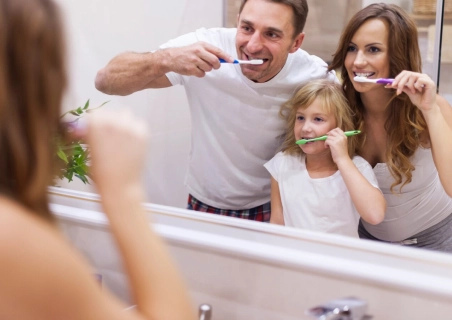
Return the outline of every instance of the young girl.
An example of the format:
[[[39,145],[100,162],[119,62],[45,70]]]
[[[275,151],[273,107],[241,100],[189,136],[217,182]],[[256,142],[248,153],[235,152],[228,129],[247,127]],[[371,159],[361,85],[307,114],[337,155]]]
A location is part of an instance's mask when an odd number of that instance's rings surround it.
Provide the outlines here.
[[[327,80],[317,80],[310,83],[302,88],[287,102],[282,106],[280,114],[287,119],[286,137],[280,152],[264,166],[272,174],[271,205],[271,223],[279,224],[319,231],[358,237],[357,229],[360,216],[370,224],[377,224],[383,220],[386,204],[371,167],[362,157],[354,156],[356,136],[346,138],[344,131],[354,130],[350,109],[339,85]],[[313,138],[328,135],[326,140],[297,145],[296,140]]]

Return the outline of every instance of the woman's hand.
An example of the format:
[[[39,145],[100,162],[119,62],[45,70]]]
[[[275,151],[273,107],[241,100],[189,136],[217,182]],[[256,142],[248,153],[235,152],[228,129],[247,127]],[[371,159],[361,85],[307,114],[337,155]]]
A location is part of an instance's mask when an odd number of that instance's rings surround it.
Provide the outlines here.
[[[325,142],[325,147],[330,147],[332,157],[334,162],[338,164],[341,160],[346,159],[350,160],[350,157],[348,153],[348,149],[347,138],[344,133],[340,128],[336,128],[327,133],[327,138]]]
[[[388,85],[387,88],[392,88],[397,90],[397,95],[403,92],[408,95],[412,103],[418,107],[422,112],[427,112],[437,107],[436,96],[436,86],[432,79],[428,75],[409,71],[402,71],[395,79],[392,85]]]
[[[110,112],[101,110],[90,114],[87,118],[84,135],[84,140],[88,143],[91,157],[91,171],[93,175],[93,179],[97,186],[100,193],[106,189],[122,187],[123,188],[140,185],[146,156],[148,133],[144,122],[135,118],[128,111]]]
[[[108,112],[101,110],[90,114],[80,131],[75,133],[84,139],[89,145],[91,157],[91,168],[96,185],[102,198],[102,208],[109,220],[109,227],[115,239],[130,285],[131,293],[137,306],[137,310],[129,314],[123,313],[124,319],[184,319],[195,320],[196,316],[183,281],[171,259],[164,243],[149,226],[149,219],[142,205],[144,198],[144,189],[142,185],[142,171],[145,161],[148,133],[144,122],[132,116],[130,112],[125,111],[117,112]],[[97,317],[96,319],[111,319],[112,311],[107,317]]]

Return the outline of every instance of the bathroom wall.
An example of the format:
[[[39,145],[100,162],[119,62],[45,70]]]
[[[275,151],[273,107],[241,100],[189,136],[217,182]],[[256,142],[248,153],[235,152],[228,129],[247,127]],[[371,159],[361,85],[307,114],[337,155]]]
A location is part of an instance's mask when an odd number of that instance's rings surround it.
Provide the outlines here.
[[[148,201],[173,206],[184,207],[187,195],[183,182],[186,171],[190,140],[190,117],[183,87],[177,87],[159,90],[148,90],[125,97],[103,95],[94,88],[95,74],[114,56],[125,51],[147,52],[155,49],[161,44],[170,39],[201,27],[218,27],[223,25],[223,0],[170,0],[166,1],[148,0],[97,0],[93,1],[83,0],[55,0],[61,4],[66,26],[70,76],[70,85],[64,105],[65,110],[76,108],[90,98],[92,107],[110,100],[103,108],[108,109],[126,108],[147,121],[151,132],[148,161],[144,178],[147,184]],[[85,185],[76,179],[71,183],[60,181],[56,183],[61,186],[79,190],[90,191],[94,190],[92,186]]]

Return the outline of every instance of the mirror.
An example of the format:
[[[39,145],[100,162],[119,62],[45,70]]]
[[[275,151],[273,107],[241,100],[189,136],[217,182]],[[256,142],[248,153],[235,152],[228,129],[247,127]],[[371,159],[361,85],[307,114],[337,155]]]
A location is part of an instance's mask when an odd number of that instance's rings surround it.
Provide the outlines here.
[[[93,105],[98,105],[110,99],[110,101],[104,108],[128,108],[148,122],[151,132],[150,150],[145,178],[148,192],[148,200],[152,203],[185,208],[188,194],[184,186],[184,179],[187,168],[187,160],[189,152],[191,124],[189,111],[183,87],[179,86],[165,89],[143,91],[124,97],[104,95],[96,90],[93,83],[97,71],[105,65],[116,54],[129,50],[139,52],[145,52],[153,50],[168,40],[203,27],[234,26],[240,0],[196,0],[150,1],[146,0],[124,1],[111,1],[105,0],[93,2],[86,0],[75,1],[59,0],[65,15],[68,35],[69,66],[71,81],[71,85],[64,105],[65,109],[72,109],[90,98]],[[358,0],[322,1],[308,0],[310,11],[305,29],[306,39],[301,47],[310,53],[319,56],[326,61],[330,59],[342,29],[352,14],[361,8],[375,1]],[[429,73],[432,68],[432,58],[429,54],[430,25],[436,23],[431,15],[418,15],[420,43],[424,61],[425,72]],[[85,191],[95,191],[91,186],[84,185],[79,181],[68,183],[63,182],[57,183],[63,187]],[[384,2],[397,3],[408,11],[412,11],[414,0],[388,0]]]

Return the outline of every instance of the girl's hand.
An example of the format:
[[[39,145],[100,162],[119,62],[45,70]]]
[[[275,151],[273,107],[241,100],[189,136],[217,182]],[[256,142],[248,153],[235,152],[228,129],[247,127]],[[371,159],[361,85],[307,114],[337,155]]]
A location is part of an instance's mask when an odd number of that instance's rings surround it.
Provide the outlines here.
[[[387,86],[389,88],[397,89],[397,95],[403,92],[407,94],[413,104],[417,106],[422,112],[427,112],[431,110],[437,106],[436,97],[436,86],[432,79],[428,75],[409,71],[402,71],[395,79],[395,80],[392,84]]]
[[[340,128],[336,128],[327,133],[327,138],[325,142],[325,147],[330,147],[331,153],[333,160],[336,164],[344,159],[351,159],[348,153],[348,149],[347,138],[344,133]]]

